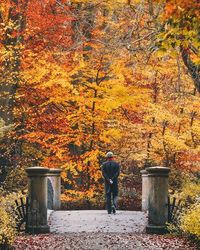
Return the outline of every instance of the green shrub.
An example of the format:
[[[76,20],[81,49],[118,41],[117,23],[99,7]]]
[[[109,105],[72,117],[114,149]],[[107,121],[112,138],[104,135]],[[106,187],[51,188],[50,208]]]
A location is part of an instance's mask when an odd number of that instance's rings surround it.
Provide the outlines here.
[[[21,193],[12,193],[5,195],[4,191],[2,190],[0,190],[0,249],[10,249],[10,247],[12,244],[17,233],[16,229],[16,225],[17,219],[16,215],[14,211],[15,206],[15,200],[18,199],[23,196]]]
[[[10,167],[7,174],[5,181],[4,180],[3,186],[4,190],[8,191],[9,193],[14,192],[19,192],[19,190],[26,190],[27,188],[28,179],[27,181],[27,175],[25,171],[25,168],[21,166],[17,166],[19,167]]]
[[[11,244],[13,243],[16,233],[16,231],[14,227],[14,221],[12,217],[10,215],[5,209],[4,207],[0,207],[0,249],[8,249]]]
[[[186,172],[181,171],[181,169],[173,168],[171,168],[169,182],[169,186],[171,191],[173,192],[177,191],[181,192],[180,191],[184,185],[186,183],[190,181],[191,176]]]
[[[200,202],[198,202],[192,205],[182,214],[180,223],[180,227],[183,231],[184,232],[190,235],[191,235],[195,236],[199,241],[200,239]]]
[[[186,201],[186,202],[193,203],[197,200],[196,199],[200,196],[200,183],[198,182],[190,182],[186,183],[183,187],[181,194],[180,194],[182,199]]]
[[[183,235],[196,239],[199,243],[200,239],[200,183],[198,178],[194,178],[191,182],[188,181],[184,183],[180,192],[175,192],[174,196],[182,201],[182,211],[178,218],[178,219],[177,223],[170,223],[168,226],[169,231],[174,234]]]
[[[200,197],[200,181],[196,179],[192,180],[194,181],[188,181],[183,184],[181,191],[177,192],[175,192],[174,196],[182,201],[183,205],[186,206],[191,205],[189,204],[194,204],[199,197]]]

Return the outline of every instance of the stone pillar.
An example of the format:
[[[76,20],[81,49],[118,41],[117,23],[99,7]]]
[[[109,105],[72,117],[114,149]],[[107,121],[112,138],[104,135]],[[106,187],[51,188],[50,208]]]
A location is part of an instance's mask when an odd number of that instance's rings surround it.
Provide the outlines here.
[[[148,209],[148,201],[149,191],[148,176],[148,172],[145,170],[141,170],[140,172],[142,175],[142,211],[146,212]]]
[[[28,194],[30,206],[28,212],[28,220],[27,231],[31,233],[47,233],[51,230],[50,229],[47,223],[47,175],[49,171],[49,169],[48,168],[38,167],[31,167],[26,169],[26,171],[28,175],[29,180],[28,189]]]
[[[146,232],[149,233],[154,233],[161,234],[166,232],[166,224],[168,217],[168,210],[167,206],[168,196],[168,178],[170,170],[169,168],[156,166],[158,167],[152,167],[146,168],[148,175],[149,182],[148,184],[149,188],[148,203],[148,212],[149,210],[148,219],[148,224],[146,228]]]
[[[50,169],[49,174],[48,172],[48,176],[50,180],[53,187],[53,208],[51,209],[56,210],[60,210],[61,206],[60,198],[61,192],[61,177],[60,175],[62,171],[61,169]]]

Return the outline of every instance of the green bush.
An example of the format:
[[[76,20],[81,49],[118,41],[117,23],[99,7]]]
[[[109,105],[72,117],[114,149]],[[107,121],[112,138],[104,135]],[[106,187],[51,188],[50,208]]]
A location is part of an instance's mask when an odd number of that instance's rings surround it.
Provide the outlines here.
[[[0,249],[10,249],[16,235],[17,234],[16,227],[17,218],[15,213],[14,210],[15,206],[16,206],[14,202],[17,198],[18,199],[23,196],[21,193],[12,193],[5,195],[4,191],[2,190],[0,190]]]
[[[172,192],[179,191],[181,190],[185,183],[189,182],[191,177],[190,176],[187,172],[182,171],[179,169],[175,168],[171,168],[169,181],[169,185],[170,189]]]
[[[197,200],[199,196],[200,198],[200,182],[198,181],[196,182],[189,182],[185,183],[185,184],[182,189],[182,192],[180,194],[180,198],[187,203],[191,203],[191,204],[196,202],[196,198]]]
[[[8,249],[11,244],[13,243],[16,233],[16,231],[14,227],[14,222],[13,218],[10,215],[5,209],[4,207],[0,207],[0,249]]]
[[[183,232],[187,233],[187,234],[195,236],[199,241],[200,239],[200,202],[198,202],[192,205],[182,214],[180,223],[180,227]]]
[[[28,179],[27,181],[27,175],[25,171],[25,168],[21,166],[17,166],[19,167],[10,167],[5,180],[3,184],[3,188],[10,193],[11,192],[19,192],[19,190],[26,190],[27,188]]]
[[[191,179],[193,180],[188,180],[182,183],[182,185],[181,190],[178,190],[174,192],[173,196],[177,198],[177,199],[182,201],[182,205],[186,206],[190,206],[190,205],[195,203],[196,201],[200,196],[200,183],[199,179],[195,178]]]
[[[178,219],[177,223],[172,223],[168,225],[168,228],[171,233],[176,234],[183,234],[187,236],[191,236],[199,241],[200,239],[200,184],[199,179],[193,179],[191,182],[187,181],[187,182],[183,184],[181,192],[178,192],[174,194],[174,196],[182,201],[182,211],[178,218]]]

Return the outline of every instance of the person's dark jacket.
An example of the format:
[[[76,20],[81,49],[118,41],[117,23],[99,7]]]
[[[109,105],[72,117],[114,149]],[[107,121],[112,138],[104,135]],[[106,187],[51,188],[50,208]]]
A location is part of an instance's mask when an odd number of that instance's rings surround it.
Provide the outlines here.
[[[109,184],[109,183],[110,178],[113,182],[113,187],[114,185],[117,189],[118,179],[118,177],[120,173],[120,165],[116,162],[113,160],[109,161],[107,161],[102,164],[102,172],[103,176],[105,179],[106,183],[105,183],[107,187]]]

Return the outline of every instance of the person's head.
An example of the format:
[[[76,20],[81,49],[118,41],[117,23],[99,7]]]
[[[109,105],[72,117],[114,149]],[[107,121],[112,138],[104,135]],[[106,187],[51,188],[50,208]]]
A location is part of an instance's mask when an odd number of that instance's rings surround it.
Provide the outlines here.
[[[106,158],[107,160],[108,158],[108,160],[113,158],[114,156],[113,152],[109,151],[108,153],[107,151]]]

